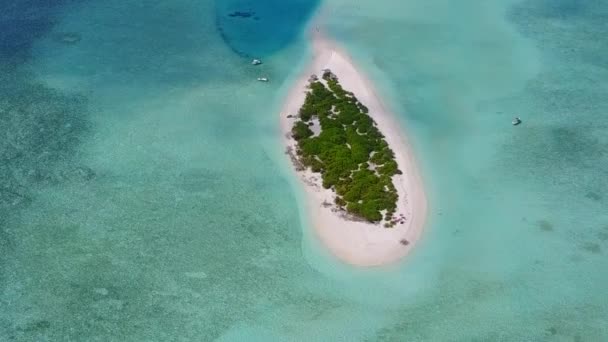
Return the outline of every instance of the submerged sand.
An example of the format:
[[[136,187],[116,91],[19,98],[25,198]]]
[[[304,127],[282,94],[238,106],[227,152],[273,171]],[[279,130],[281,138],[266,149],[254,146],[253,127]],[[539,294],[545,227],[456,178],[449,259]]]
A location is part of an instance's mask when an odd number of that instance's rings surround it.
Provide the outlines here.
[[[386,228],[381,224],[375,224],[348,219],[342,211],[337,210],[334,204],[335,192],[321,187],[321,175],[310,170],[297,171],[306,192],[306,208],[317,236],[336,257],[347,263],[358,266],[377,266],[394,262],[408,254],[420,238],[426,217],[427,202],[422,183],[412,152],[394,116],[387,108],[376,94],[370,81],[359,71],[346,53],[321,33],[317,32],[312,36],[313,58],[311,64],[296,82],[289,94],[280,114],[282,137],[287,149],[295,151],[296,141],[290,137],[290,131],[296,118],[288,118],[287,114],[295,115],[304,102],[308,80],[311,74],[321,75],[323,69],[330,69],[338,78],[344,89],[351,91],[369,110],[369,114],[374,120],[394,153],[399,167],[403,174],[394,176],[393,180],[399,196],[396,215],[404,214],[405,220],[392,228]]]

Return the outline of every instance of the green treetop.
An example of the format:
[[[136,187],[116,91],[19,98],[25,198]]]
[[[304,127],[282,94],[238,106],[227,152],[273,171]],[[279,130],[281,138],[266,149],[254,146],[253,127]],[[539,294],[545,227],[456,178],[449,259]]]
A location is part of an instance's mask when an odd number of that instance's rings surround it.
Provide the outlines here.
[[[322,77],[327,86],[322,81],[311,79],[305,101],[300,109],[292,130],[292,136],[297,142],[297,156],[306,167],[311,167],[312,171],[321,173],[324,188],[333,188],[336,194],[335,203],[348,212],[371,222],[382,221],[382,210],[386,215],[386,221],[395,213],[398,196],[391,177],[401,173],[394,158],[394,154],[377,128],[375,123],[368,114],[368,108],[358,101],[354,94],[343,89],[335,75],[326,69]],[[309,126],[316,119],[320,125],[320,133],[315,135]]]

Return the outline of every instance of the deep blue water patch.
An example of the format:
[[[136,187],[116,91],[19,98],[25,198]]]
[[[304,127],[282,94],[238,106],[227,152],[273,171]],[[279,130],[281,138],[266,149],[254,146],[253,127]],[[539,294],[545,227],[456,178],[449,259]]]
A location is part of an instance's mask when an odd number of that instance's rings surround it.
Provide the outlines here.
[[[82,180],[86,182],[95,176],[92,170],[76,162],[74,156],[83,137],[89,130],[89,121],[86,98],[76,94],[64,94],[43,84],[27,69],[32,47],[36,40],[46,36],[56,23],[57,14],[68,1],[0,1],[0,138],[0,214],[0,293],[2,293],[8,278],[5,267],[12,254],[21,252],[16,247],[18,240],[12,238],[16,230],[7,223],[10,218],[18,216],[20,212],[34,202],[36,190],[42,186],[56,185],[66,181]],[[27,332],[48,326],[48,322],[42,321],[22,329]],[[61,38],[74,43],[77,39],[77,34],[71,34]],[[0,332],[8,324],[0,320]],[[8,306],[0,297],[0,307]]]
[[[31,48],[35,41],[49,34],[57,20],[57,15],[65,6],[75,2],[66,0],[32,1],[7,1],[1,0],[0,6],[0,137],[0,217],[5,218],[31,202],[31,188],[41,183],[57,183],[66,177],[70,178],[80,172],[92,173],[84,168],[79,171],[77,166],[72,165],[70,157],[81,140],[81,135],[88,130],[86,98],[73,94],[64,94],[48,87],[36,80],[36,76],[22,66],[29,61]],[[61,35],[58,39],[74,44],[80,39],[77,33]],[[6,234],[0,233],[0,240],[6,241]],[[4,226],[0,220],[0,230]]]
[[[245,57],[262,57],[270,55],[283,48],[296,39],[312,14],[319,4],[320,0],[299,0],[287,1],[273,0],[253,1],[231,0],[229,1],[216,1],[216,26],[221,36],[234,52]]]
[[[16,1],[4,0],[0,0],[0,59],[6,62],[8,58],[12,62],[19,61],[23,61],[29,57],[29,52],[33,42],[48,33],[56,22],[56,15],[65,5],[77,2],[77,0],[49,0],[43,1],[31,0]]]

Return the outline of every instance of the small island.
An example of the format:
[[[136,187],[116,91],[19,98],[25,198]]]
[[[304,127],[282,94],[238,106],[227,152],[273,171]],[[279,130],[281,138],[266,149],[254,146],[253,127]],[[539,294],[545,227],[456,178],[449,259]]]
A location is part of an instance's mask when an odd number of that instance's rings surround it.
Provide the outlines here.
[[[336,195],[334,201],[336,206],[355,217],[371,222],[385,221],[384,227],[391,227],[404,220],[394,216],[397,206],[398,194],[392,180],[392,176],[401,173],[395,160],[393,152],[376,126],[375,122],[368,114],[368,108],[358,100],[354,93],[344,90],[336,75],[326,68],[319,80],[315,74],[310,77],[305,101],[299,111],[291,131],[293,137],[297,142],[296,156],[301,165],[321,174],[323,187],[334,191]]]
[[[355,266],[377,266],[392,263],[407,255],[414,247],[421,236],[426,217],[427,206],[425,193],[412,150],[395,116],[378,95],[372,83],[337,44],[328,39],[317,26],[311,33],[312,59],[309,65],[297,79],[288,93],[280,113],[281,139],[298,181],[297,198],[303,209],[302,226],[306,230],[310,228],[317,240],[305,233],[303,249],[317,250],[316,241],[320,242],[338,259]]]

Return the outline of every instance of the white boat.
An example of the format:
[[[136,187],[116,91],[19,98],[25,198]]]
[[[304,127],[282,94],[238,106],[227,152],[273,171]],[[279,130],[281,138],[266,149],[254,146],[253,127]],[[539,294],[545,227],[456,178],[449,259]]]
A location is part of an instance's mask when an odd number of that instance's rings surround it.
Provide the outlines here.
[[[253,65],[258,65],[262,64],[262,61],[258,59],[253,59],[251,63]]]
[[[263,82],[267,82],[269,81],[268,78],[264,77],[261,77],[257,78],[257,80]]]
[[[517,125],[521,124],[522,122],[520,118],[519,117],[515,117],[512,121],[512,125],[516,126]]]

